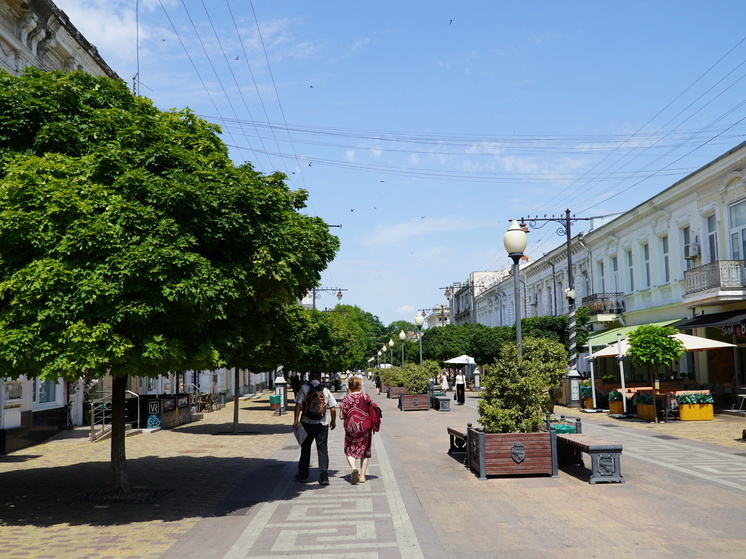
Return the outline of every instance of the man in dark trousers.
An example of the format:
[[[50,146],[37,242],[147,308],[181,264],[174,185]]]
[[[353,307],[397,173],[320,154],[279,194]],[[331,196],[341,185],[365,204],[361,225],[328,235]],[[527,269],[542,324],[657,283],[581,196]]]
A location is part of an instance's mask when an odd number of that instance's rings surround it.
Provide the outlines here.
[[[309,375],[309,382],[303,385],[296,397],[294,416],[293,429],[298,430],[301,423],[307,435],[301,444],[301,454],[295,479],[300,482],[306,482],[309,478],[311,447],[315,439],[319,465],[319,484],[324,485],[329,485],[328,469],[329,465],[328,446],[328,431],[336,428],[336,400],[329,390],[321,384],[321,373],[313,370]]]

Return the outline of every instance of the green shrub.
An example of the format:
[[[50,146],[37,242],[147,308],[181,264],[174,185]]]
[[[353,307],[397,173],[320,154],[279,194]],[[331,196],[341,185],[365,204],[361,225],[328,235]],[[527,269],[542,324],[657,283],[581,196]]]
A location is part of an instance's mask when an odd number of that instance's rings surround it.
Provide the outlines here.
[[[677,395],[676,399],[678,404],[714,404],[714,400],[712,395],[708,393],[685,393]]]
[[[405,363],[404,372],[402,376],[402,386],[408,390],[410,394],[422,394],[428,392],[429,387],[429,383],[431,376],[426,367],[411,363]]]
[[[400,367],[393,367],[391,368],[379,369],[382,382],[389,386],[398,387],[402,386],[403,380],[402,371]]]
[[[585,399],[592,398],[593,394],[592,387],[590,386],[581,385],[580,388],[580,395],[581,399]]]
[[[610,391],[608,394],[608,400],[609,402],[620,401],[622,400],[622,396],[621,392],[617,391]]]
[[[480,417],[480,422],[487,433],[535,432],[539,430],[545,419],[545,414],[553,411],[553,401],[550,392],[567,372],[567,350],[561,343],[547,339],[527,337],[523,339],[523,355],[519,358],[516,344],[506,342],[501,349],[499,358],[492,364],[485,367],[484,387],[478,408]]]
[[[634,398],[634,404],[651,405],[654,403],[654,399],[651,394],[643,393],[637,393]]]

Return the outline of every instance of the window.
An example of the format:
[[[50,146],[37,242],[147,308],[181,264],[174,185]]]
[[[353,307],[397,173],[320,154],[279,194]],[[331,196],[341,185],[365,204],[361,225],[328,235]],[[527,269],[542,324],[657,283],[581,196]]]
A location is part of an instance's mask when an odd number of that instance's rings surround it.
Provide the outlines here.
[[[746,201],[734,205],[729,208],[731,248],[731,255],[734,260],[742,260],[746,259]]]
[[[618,258],[615,256],[611,258],[611,259],[614,289],[614,292],[620,292],[619,270],[618,265]]]
[[[34,405],[44,407],[45,405],[57,403],[57,398],[61,390],[58,390],[58,382],[49,380],[46,381],[35,378],[32,381],[32,401]]]
[[[605,284],[604,265],[603,261],[599,261],[598,264],[599,275],[600,283],[600,293],[605,293]]]
[[[717,222],[715,214],[707,217],[707,228],[708,254],[709,262],[714,262],[718,260],[717,239]]]
[[[670,283],[669,249],[668,236],[661,236],[660,241],[663,268],[662,273],[662,283]]]
[[[681,229],[682,235],[682,258],[684,258],[684,269],[687,270],[691,269],[694,265],[692,260],[685,258],[685,256],[687,253],[687,245],[691,244],[691,238],[690,227],[687,226]]]
[[[650,258],[650,253],[649,244],[642,244],[642,249],[644,268],[645,275],[644,276],[644,284],[643,288],[651,288]]]
[[[632,251],[627,251],[626,254],[627,263],[628,271],[628,288],[627,292],[634,292],[635,288],[634,279],[634,275],[633,258]]]

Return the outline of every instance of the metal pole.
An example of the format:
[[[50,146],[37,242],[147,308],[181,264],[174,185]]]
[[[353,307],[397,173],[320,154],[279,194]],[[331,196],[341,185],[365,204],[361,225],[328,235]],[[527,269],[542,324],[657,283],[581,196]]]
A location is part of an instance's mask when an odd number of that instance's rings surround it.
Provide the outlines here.
[[[626,402],[626,390],[624,374],[624,366],[623,364],[624,356],[622,353],[621,337],[621,333],[617,333],[617,351],[618,353],[617,358],[619,367],[621,383],[621,387],[623,407],[623,412],[626,416],[627,411]]]
[[[401,350],[402,354],[401,361],[401,367],[403,372],[404,368],[404,339],[402,339],[402,345]]]
[[[569,346],[570,370],[577,369],[576,331],[575,312],[575,297],[568,297],[569,331]],[[572,268],[571,241],[571,226],[570,211],[568,208],[566,211],[565,223],[567,250],[568,282],[568,289],[574,294],[574,280]]]
[[[520,301],[519,262],[523,255],[521,254],[511,254],[510,256],[513,260],[514,264],[513,268],[514,290],[515,321],[516,339],[516,344],[518,348],[518,353],[519,357],[522,357],[522,343],[521,320]]]
[[[418,326],[419,351],[419,363],[421,367],[423,363],[422,344],[422,336],[421,331],[422,333],[422,327]]]

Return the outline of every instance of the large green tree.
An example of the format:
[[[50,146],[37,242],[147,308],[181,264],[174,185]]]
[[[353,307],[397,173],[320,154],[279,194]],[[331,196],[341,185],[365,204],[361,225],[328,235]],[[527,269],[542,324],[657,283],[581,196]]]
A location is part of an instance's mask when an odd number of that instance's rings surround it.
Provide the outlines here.
[[[20,77],[0,75],[0,365],[5,373],[52,379],[112,375],[114,416],[111,448],[113,487],[122,494],[129,490],[124,443],[124,396],[128,374],[149,375],[218,364],[268,338],[274,308],[299,298],[314,285],[339,246],[321,219],[301,215],[307,193],[288,189],[281,175],[262,176],[249,165],[234,166],[216,128],[188,111],[161,112],[149,100],[131,95],[124,83],[79,72],[65,73],[29,70]]]

